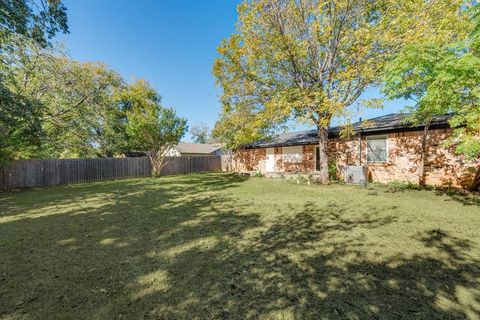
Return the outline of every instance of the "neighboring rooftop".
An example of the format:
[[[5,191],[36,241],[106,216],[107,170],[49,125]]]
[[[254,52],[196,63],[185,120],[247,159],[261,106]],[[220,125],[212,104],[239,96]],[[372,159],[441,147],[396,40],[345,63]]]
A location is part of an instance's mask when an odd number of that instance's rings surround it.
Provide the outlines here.
[[[371,133],[382,133],[400,131],[408,131],[417,130],[424,127],[423,125],[419,126],[412,126],[411,124],[405,123],[404,119],[409,114],[401,113],[395,113],[387,115],[365,120],[351,124],[354,132]],[[315,144],[318,143],[317,130],[315,129],[310,130],[294,132],[290,132],[278,135],[269,139],[260,140],[246,146],[246,148],[271,147],[295,145]],[[443,115],[441,116],[435,116],[430,126],[432,129],[437,128],[448,128],[448,121],[451,115]],[[344,126],[336,126],[329,129],[329,137],[337,137]]]
[[[182,154],[213,154],[222,147],[221,144],[209,144],[189,143],[181,142],[176,146],[176,150]]]
[[[221,144],[207,144],[189,143],[181,142],[171,149],[167,151],[166,155],[169,156],[194,155],[217,155],[221,154],[221,150],[222,146]],[[130,151],[125,153],[125,157],[142,157],[147,155],[147,153],[143,152]]]

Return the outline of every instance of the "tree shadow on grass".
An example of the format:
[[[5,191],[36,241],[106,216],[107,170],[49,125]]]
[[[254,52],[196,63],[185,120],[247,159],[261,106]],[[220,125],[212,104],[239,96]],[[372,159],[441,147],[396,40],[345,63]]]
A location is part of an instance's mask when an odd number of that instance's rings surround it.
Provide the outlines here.
[[[273,207],[277,214],[266,220],[263,212],[256,212],[247,201],[240,201],[227,192],[241,185],[243,181],[233,177],[199,176],[166,180],[164,185],[148,184],[105,192],[106,201],[35,219],[22,218],[0,224],[0,316],[15,318],[28,317],[48,319],[53,315],[58,318],[139,319],[190,319],[194,318],[235,319],[279,318],[290,319],[474,319],[480,317],[480,262],[471,252],[474,247],[468,240],[454,237],[440,229],[425,230],[414,236],[414,242],[432,252],[427,254],[375,256],[375,250],[382,245],[373,242],[369,234],[398,222],[398,216],[387,213],[387,208],[357,208],[348,203],[332,202],[323,207],[309,201],[302,206]],[[81,189],[86,193],[78,196],[87,201],[97,194],[92,190]]]
[[[345,235],[359,228],[378,228],[395,221],[394,217],[382,216],[372,213],[353,219],[342,219],[342,211],[348,209],[338,206],[329,206],[325,210],[308,203],[303,211],[290,218],[277,221],[267,231],[256,237],[245,247],[215,247],[216,255],[209,251],[202,254],[207,258],[207,267],[213,269],[214,278],[191,282],[186,286],[174,277],[170,278],[173,288],[189,288],[188,292],[172,290],[149,297],[158,303],[152,305],[151,314],[182,318],[191,315],[204,315],[208,317],[232,319],[271,317],[305,319],[367,319],[372,318],[395,319],[463,319],[469,315],[473,318],[480,315],[479,304],[480,267],[477,261],[470,258],[464,253],[470,249],[468,241],[460,240],[448,236],[446,232],[435,230],[427,232],[417,240],[439,251],[442,257],[415,256],[408,258],[400,256],[383,261],[370,261],[364,257],[367,238],[361,235],[352,238]],[[181,265],[195,264],[197,257],[194,252],[185,252],[172,262],[167,270],[177,270]],[[180,297],[181,303],[165,307],[162,300],[171,301],[171,296]],[[458,291],[465,290],[463,299]]]
[[[480,207],[480,193],[476,192],[470,192],[463,190],[448,188],[450,189],[437,189],[435,193],[440,196],[447,196],[449,201],[455,201],[460,203],[466,206],[476,206]]]
[[[255,217],[246,217],[239,224],[234,211],[225,206],[230,200],[224,191],[239,186],[246,178],[224,175],[211,175],[205,174],[155,179],[147,179],[53,188],[20,192],[16,202],[2,205],[15,208],[13,214],[0,216],[0,317],[22,317],[26,315],[48,319],[53,313],[59,317],[76,318],[79,309],[87,316],[98,314],[103,318],[101,310],[105,308],[114,313],[116,304],[127,305],[131,298],[128,283],[152,271],[165,262],[164,257],[156,258],[155,251],[166,251],[170,248],[187,244],[197,237],[210,236],[217,232],[235,233],[236,228],[241,228]],[[195,224],[206,225],[196,234],[180,234],[174,231],[179,226],[188,230],[189,226]],[[114,301],[111,309],[107,309],[109,301]],[[54,195],[48,191],[58,191]],[[111,313],[103,315],[110,318]],[[234,208],[240,210],[240,204]]]
[[[364,256],[368,247],[368,237],[361,233],[351,236],[347,235],[358,229],[369,229],[380,228],[396,221],[395,217],[373,212],[362,214],[354,218],[342,218],[342,212],[350,208],[337,205],[319,208],[308,202],[302,212],[275,222],[267,230],[248,240],[236,236],[224,238],[214,248],[187,250],[176,256],[162,270],[167,274],[170,285],[169,290],[153,292],[135,303],[144,305],[151,317],[180,318],[199,317],[228,319],[265,318],[320,319],[368,319],[372,318],[393,319],[463,319],[470,315],[472,319],[480,315],[480,268],[479,261],[468,257],[469,243],[451,237],[444,231],[428,231],[417,240],[438,251],[441,257],[419,256],[408,257],[398,256],[378,261],[371,261]],[[185,266],[193,266],[193,272],[186,277],[180,270],[184,270]]]
[[[0,220],[2,217],[13,216],[43,210],[49,210],[50,208],[69,207],[73,204],[80,202],[89,202],[93,198],[104,198],[108,200],[116,201],[122,198],[131,200],[131,196],[138,195],[142,198],[146,196],[146,192],[158,192],[160,197],[167,194],[171,197],[179,197],[184,193],[188,193],[192,192],[199,193],[211,191],[219,191],[240,185],[249,178],[231,174],[191,174],[157,178],[132,179],[97,182],[64,186],[55,186],[11,191],[0,194]],[[41,199],[37,198],[37,194],[41,194]]]

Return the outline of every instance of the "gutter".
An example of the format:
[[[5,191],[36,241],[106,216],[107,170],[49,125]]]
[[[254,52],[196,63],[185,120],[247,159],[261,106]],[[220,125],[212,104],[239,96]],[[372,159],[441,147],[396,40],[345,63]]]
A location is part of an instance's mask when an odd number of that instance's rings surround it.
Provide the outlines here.
[[[364,136],[376,134],[384,134],[405,132],[409,132],[422,131],[425,126],[423,125],[414,127],[410,127],[403,125],[395,126],[363,128],[358,129],[354,130],[356,136],[356,134],[360,133],[360,136]],[[241,147],[238,149],[248,149],[269,148],[287,146],[296,146],[305,145],[318,144],[319,141],[317,137],[313,137],[312,140],[295,141],[291,141],[284,143],[278,143],[274,142],[270,143],[264,143],[256,145],[252,145],[252,144]],[[433,123],[429,126],[429,130],[440,129],[448,129],[451,127],[446,123],[438,123]],[[329,139],[338,138],[341,130],[337,130],[329,132]]]

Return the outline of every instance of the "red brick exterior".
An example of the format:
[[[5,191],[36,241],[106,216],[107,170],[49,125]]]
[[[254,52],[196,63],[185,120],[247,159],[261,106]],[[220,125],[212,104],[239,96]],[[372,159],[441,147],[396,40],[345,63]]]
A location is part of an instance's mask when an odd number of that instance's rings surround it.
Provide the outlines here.
[[[389,133],[387,139],[388,158],[386,163],[366,163],[366,138],[362,136],[362,165],[367,165],[370,181],[385,183],[395,181],[419,183],[419,166],[421,159],[421,149],[422,131],[411,132]],[[461,155],[455,155],[452,148],[446,148],[442,146],[442,142],[451,135],[452,129],[441,129],[439,130],[430,130],[428,135],[425,168],[426,183],[430,185],[462,187],[468,187],[472,182],[476,171],[480,170],[480,162],[466,162]],[[344,139],[334,138],[329,140],[328,146],[330,161],[334,161],[337,166],[338,172],[341,173],[346,165],[354,165],[358,164],[359,144],[358,138]],[[275,158],[275,172],[304,172],[313,173],[315,169],[315,145],[304,145],[302,148],[303,152],[302,161],[298,163],[283,163],[282,147],[274,148]],[[265,172],[266,152],[265,148],[238,150],[234,155],[235,167],[237,171],[258,171]]]

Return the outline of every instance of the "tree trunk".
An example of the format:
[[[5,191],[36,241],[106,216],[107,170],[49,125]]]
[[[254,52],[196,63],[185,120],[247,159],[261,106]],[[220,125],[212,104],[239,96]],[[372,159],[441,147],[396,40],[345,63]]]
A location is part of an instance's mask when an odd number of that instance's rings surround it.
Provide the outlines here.
[[[153,153],[149,152],[150,153],[147,153],[148,158],[149,158],[152,170],[152,176],[157,177],[156,163],[155,157]]]
[[[477,171],[472,184],[470,188],[470,191],[480,191],[480,167]]]
[[[161,174],[162,169],[165,165],[164,156],[159,152],[149,152],[148,155],[149,158],[152,166],[152,175],[155,177],[159,177]]]
[[[427,140],[429,127],[430,123],[428,121],[425,125],[422,137],[422,141],[421,160],[419,166],[419,183],[421,186],[425,186],[426,182],[425,171],[425,161],[427,149]]]
[[[328,135],[329,129],[327,128],[319,127],[318,130],[319,145],[320,167],[320,182],[325,185],[329,183],[328,160]]]

